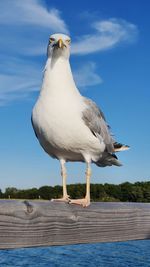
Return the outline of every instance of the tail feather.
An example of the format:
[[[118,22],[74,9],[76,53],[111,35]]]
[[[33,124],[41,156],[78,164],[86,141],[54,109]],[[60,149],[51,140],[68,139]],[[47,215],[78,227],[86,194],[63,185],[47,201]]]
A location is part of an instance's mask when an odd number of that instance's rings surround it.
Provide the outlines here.
[[[116,142],[112,145],[114,145],[114,151],[117,152],[124,151],[130,149],[130,146],[126,145]]]
[[[115,165],[116,166],[122,166],[121,162],[119,162],[117,156],[115,154],[107,153],[103,153],[103,155],[96,163],[97,166],[102,167]]]

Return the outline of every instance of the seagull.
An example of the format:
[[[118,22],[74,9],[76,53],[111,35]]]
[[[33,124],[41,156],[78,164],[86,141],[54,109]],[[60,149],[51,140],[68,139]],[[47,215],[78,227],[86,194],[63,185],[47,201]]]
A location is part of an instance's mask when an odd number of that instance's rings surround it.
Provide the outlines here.
[[[120,167],[122,164],[118,160],[115,152],[126,150],[130,147],[117,142],[116,142],[111,134],[109,125],[107,123],[104,115],[100,108],[91,100],[81,95],[75,83],[72,72],[69,60],[70,54],[70,48],[71,40],[69,36],[59,33],[57,33],[50,36],[47,51],[47,61],[45,66],[42,85],[38,99],[33,109],[31,119],[35,134],[38,139],[40,144],[48,155],[60,161],[63,190],[63,197],[52,201],[61,201],[73,204],[77,204],[86,207],[90,205],[90,189],[91,167],[91,163],[95,163],[97,166],[102,167],[115,165]],[[67,176],[66,167],[65,163],[69,161],[74,162],[86,162],[86,195],[81,199],[71,199],[67,192],[66,180]]]

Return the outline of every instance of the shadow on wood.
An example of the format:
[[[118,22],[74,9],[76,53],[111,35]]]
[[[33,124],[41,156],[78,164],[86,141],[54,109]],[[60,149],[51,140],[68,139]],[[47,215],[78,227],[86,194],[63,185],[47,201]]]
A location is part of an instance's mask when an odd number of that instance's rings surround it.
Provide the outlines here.
[[[103,242],[108,242],[143,239],[150,239],[150,204],[136,203],[93,203],[87,208],[83,208],[79,206],[72,205],[47,201],[24,201],[24,202],[12,200],[0,200],[0,249],[25,247],[72,244]]]

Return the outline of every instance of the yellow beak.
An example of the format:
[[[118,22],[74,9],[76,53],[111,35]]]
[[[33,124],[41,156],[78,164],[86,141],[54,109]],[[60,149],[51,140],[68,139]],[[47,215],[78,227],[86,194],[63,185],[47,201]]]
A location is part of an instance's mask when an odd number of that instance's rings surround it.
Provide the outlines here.
[[[65,45],[64,44],[61,38],[60,40],[59,38],[58,43],[58,47],[61,48]]]

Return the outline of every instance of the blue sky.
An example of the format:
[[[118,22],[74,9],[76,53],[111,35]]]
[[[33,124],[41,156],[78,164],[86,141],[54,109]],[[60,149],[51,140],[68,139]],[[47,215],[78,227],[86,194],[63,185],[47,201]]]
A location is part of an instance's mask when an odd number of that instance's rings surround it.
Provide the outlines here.
[[[0,0],[0,7],[0,39],[0,122],[1,128],[0,151],[0,160],[1,164],[0,173],[1,180],[0,187],[3,189],[10,186],[20,188],[39,187],[43,185],[50,185],[61,184],[59,162],[47,156],[38,143],[34,135],[30,121],[31,111],[39,92],[42,80],[42,72],[46,59],[46,49],[49,36],[53,33],[60,32],[70,34],[72,41],[71,65],[77,85],[82,94],[93,99],[103,110],[117,140],[130,145],[132,149],[118,155],[124,166],[120,168],[115,167],[99,168],[93,165],[93,183],[120,183],[126,181],[134,182],[138,180],[150,180],[150,162],[149,158],[150,144],[150,125],[149,121],[150,113],[150,83],[149,79],[150,59],[149,49],[150,45],[150,36],[149,32],[150,20],[150,4],[147,0],[139,1],[100,0],[87,1],[51,0],[28,0],[24,1],[14,0]],[[84,176],[85,168],[84,164],[76,163],[67,163],[68,183],[85,182]]]

